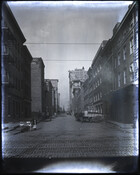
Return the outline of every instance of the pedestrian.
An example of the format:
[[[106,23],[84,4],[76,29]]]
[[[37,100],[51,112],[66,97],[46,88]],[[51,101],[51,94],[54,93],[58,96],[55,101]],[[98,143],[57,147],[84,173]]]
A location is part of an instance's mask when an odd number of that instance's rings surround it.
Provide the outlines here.
[[[36,130],[37,128],[37,120],[33,120],[33,129]]]

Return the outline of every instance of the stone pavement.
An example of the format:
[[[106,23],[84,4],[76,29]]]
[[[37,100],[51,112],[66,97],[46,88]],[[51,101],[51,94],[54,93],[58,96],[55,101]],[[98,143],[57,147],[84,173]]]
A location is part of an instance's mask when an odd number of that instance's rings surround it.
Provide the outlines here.
[[[124,156],[138,156],[138,147],[137,134],[134,130],[124,129],[126,130],[119,129],[113,125],[109,123],[104,122],[98,123],[83,123],[76,121],[74,117],[65,115],[61,115],[51,120],[53,121],[41,122],[37,124],[37,130],[33,130],[25,132],[20,132],[19,128],[17,128],[8,132],[3,131],[3,140],[2,144],[3,152],[3,156],[8,158],[12,157],[19,158],[50,158],[48,159],[57,158],[84,158],[101,157]]]

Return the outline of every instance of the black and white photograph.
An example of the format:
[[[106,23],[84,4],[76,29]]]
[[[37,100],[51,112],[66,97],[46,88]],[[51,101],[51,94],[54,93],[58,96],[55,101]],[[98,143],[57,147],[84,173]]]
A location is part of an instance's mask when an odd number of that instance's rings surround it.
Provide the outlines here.
[[[5,173],[112,173],[131,173],[138,172],[139,144],[139,55],[138,13],[139,9],[138,1],[2,1],[1,6],[1,117],[1,140],[2,172]]]

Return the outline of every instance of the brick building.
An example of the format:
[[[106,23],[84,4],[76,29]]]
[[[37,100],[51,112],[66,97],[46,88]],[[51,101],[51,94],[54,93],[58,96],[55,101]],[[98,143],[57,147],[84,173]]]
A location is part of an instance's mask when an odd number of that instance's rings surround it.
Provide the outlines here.
[[[38,58],[33,58],[33,59],[31,63],[31,89],[32,105],[32,113],[34,118],[36,115],[37,119],[40,115],[40,117],[44,115],[45,110],[44,101],[44,66],[45,68],[42,58],[40,58],[36,57]]]
[[[31,62],[33,58],[32,57],[27,47],[25,46],[23,46],[22,49],[22,65],[21,69],[22,73],[21,88],[22,93],[23,97],[22,104],[22,112],[25,119],[31,119]]]
[[[59,100],[58,97],[58,81],[59,83],[58,79],[50,79],[53,89],[54,97],[53,101],[54,105],[54,113],[58,113],[59,106],[58,101]]]
[[[44,90],[45,94],[44,93],[45,101],[45,108],[46,118],[50,118],[54,113],[54,91],[51,81],[49,79],[45,79],[44,82],[45,92]]]
[[[32,58],[27,48],[23,44],[26,40],[20,28],[7,3],[4,2],[2,5],[2,16],[1,31],[2,35],[1,58],[1,67],[2,91],[2,114],[3,120],[4,122],[13,121],[19,121],[25,118],[28,118],[28,120],[31,115],[30,111],[31,97],[30,66]],[[28,76],[27,80],[25,80],[25,75],[29,75]],[[27,94],[24,93],[27,92]]]
[[[139,71],[138,62],[138,10],[137,3],[135,2],[129,6],[128,10],[121,22],[116,24],[113,30],[113,36],[107,41],[103,41],[96,54],[91,66],[87,72],[89,77],[83,84],[84,94],[84,110],[91,106],[95,110],[104,115],[105,119],[117,123],[134,124],[134,122],[138,117],[138,69]],[[78,95],[80,95],[80,90]]]
[[[135,1],[129,8],[126,14],[120,23],[117,23],[113,30],[113,36],[108,42],[105,49],[106,53],[103,57],[107,60],[104,67],[106,71],[108,71],[110,78],[110,83],[104,79],[104,112],[107,119],[115,122],[126,123],[134,123],[135,118],[139,117],[138,116],[138,61],[138,9],[137,4]]]
[[[89,107],[98,112],[101,113],[103,112],[103,105],[102,101],[103,91],[104,86],[102,86],[102,82],[103,80],[102,76],[104,76],[104,72],[103,71],[102,66],[104,63],[101,56],[104,48],[107,42],[106,40],[104,41],[103,41],[96,54],[93,61],[91,66],[88,71],[88,76],[90,77],[86,80],[89,82],[84,82],[88,84],[88,86],[86,85],[84,85],[85,103],[85,109],[87,109]],[[108,75],[108,74],[109,73],[105,74]],[[88,87],[88,91],[87,89]]]

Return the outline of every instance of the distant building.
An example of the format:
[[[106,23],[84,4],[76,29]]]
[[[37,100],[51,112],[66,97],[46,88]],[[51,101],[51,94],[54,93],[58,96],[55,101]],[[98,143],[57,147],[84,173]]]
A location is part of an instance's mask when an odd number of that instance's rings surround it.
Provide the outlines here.
[[[54,92],[52,84],[50,80],[49,79],[45,79],[44,82],[44,94],[45,102],[44,100],[45,108],[45,112],[46,118],[50,118],[54,113]]]
[[[73,110],[74,114],[79,113],[81,113],[84,109],[84,92],[83,85],[81,85],[81,89],[80,87],[78,91],[77,89],[77,92],[72,100],[73,108]]]
[[[58,98],[57,98],[58,100],[57,107],[58,105],[57,109],[58,107],[58,112],[61,112],[60,101],[60,93],[58,93]]]
[[[45,110],[44,101],[44,66],[45,68],[42,58],[33,58],[31,65],[31,89],[32,105],[32,114],[34,115],[38,115],[39,116],[44,115]],[[37,116],[35,117],[39,118]]]
[[[20,28],[7,3],[5,1],[2,5],[2,12],[1,31],[2,37],[1,44],[2,42],[1,59],[1,64],[2,92],[2,117],[4,122],[14,121],[18,121],[26,119],[29,119],[31,115],[31,82],[30,78],[31,76],[31,72],[30,68],[32,57],[28,50],[26,46],[23,46],[23,44],[26,40]]]
[[[74,97],[79,91],[80,88],[81,90],[81,87],[84,81],[88,78],[87,71],[85,71],[84,67],[81,69],[77,69],[70,71],[69,72],[69,88],[70,104],[70,111],[73,111],[74,113],[74,102],[75,104],[74,99],[75,101]]]
[[[53,89],[54,93],[54,113],[57,113],[59,108],[59,107],[58,104],[59,106],[58,101],[58,81],[59,83],[58,79],[50,79]]]
[[[106,45],[107,41],[105,39],[100,46],[95,56],[90,69],[88,70],[89,80],[89,106],[92,106],[93,110],[100,112],[98,113],[103,113],[103,101],[102,103],[103,91],[104,87],[102,83],[103,83],[103,76],[108,77],[109,73],[105,74],[103,69],[102,68],[104,64],[104,62],[101,56]]]

